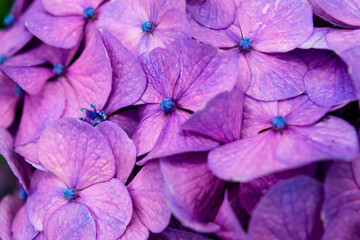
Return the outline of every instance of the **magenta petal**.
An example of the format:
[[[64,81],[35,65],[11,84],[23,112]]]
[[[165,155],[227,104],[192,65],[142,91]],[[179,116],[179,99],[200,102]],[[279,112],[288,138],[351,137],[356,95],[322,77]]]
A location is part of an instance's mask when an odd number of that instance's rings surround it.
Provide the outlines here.
[[[152,232],[157,233],[162,232],[166,228],[169,223],[171,215],[170,209],[168,207],[165,199],[163,195],[163,179],[161,174],[159,161],[155,160],[150,162],[145,165],[131,182],[128,186],[129,191],[133,202],[134,208],[142,223]]]
[[[11,78],[24,90],[28,93],[32,95],[35,95],[39,93],[42,89],[47,80],[48,80],[54,75],[52,70],[48,68],[38,67],[12,67],[0,66],[0,70],[2,71]]]
[[[48,82],[44,87],[43,91],[39,94],[34,96],[28,95],[25,96],[23,111],[19,129],[17,132],[15,145],[17,146],[26,144],[39,138],[41,133],[49,123],[61,117],[65,107],[65,95],[64,90],[61,84],[57,82]]]
[[[37,149],[39,159],[44,168],[60,178],[68,187],[72,187],[79,190],[90,186],[95,183],[106,181],[112,178],[115,172],[115,163],[112,151],[107,140],[102,137],[100,132],[88,123],[72,118],[62,118],[51,123],[43,132],[40,138]]]
[[[174,215],[187,227],[189,227],[198,231],[215,231],[216,226],[213,222],[216,216],[218,210],[223,200],[223,195],[225,183],[214,176],[209,169],[207,165],[207,153],[191,153],[187,154],[183,154],[161,159],[161,170],[163,174],[166,185],[167,192],[166,196]],[[191,222],[195,223],[193,226]]]
[[[4,240],[11,240],[12,238],[11,226],[14,218],[17,212],[21,207],[23,205],[23,201],[20,199],[12,195],[8,195],[2,199],[0,203],[0,238]]]
[[[250,96],[263,101],[279,100],[297,96],[304,92],[305,88],[303,80],[303,77],[308,69],[304,62],[300,59],[290,54],[266,54],[255,51],[252,51],[246,55],[248,60],[252,75],[252,79],[249,88],[246,93]],[[241,70],[243,68],[239,66]]]
[[[68,201],[64,196],[64,191],[68,188],[62,181],[52,174],[38,170],[34,172],[30,188],[29,196],[26,202],[26,209],[27,215],[29,220],[36,230],[42,231],[45,224],[44,220],[47,213],[48,212],[54,211],[61,206],[66,204]]]
[[[289,181],[281,182],[274,186],[261,200],[257,206],[250,221],[249,234],[249,239],[266,240],[290,239],[313,240],[321,239],[323,228],[320,216],[323,198],[323,193],[322,184],[312,178],[301,176]]]
[[[96,223],[97,235],[97,240],[116,239],[122,235],[131,219],[133,206],[128,191],[123,183],[117,179],[109,180],[111,181],[95,184],[79,192],[79,200],[77,201],[88,207]]]
[[[25,204],[17,213],[12,223],[12,227],[11,229],[13,233],[13,239],[20,240],[25,240],[34,239],[38,233],[34,228],[29,221],[26,212]]]
[[[87,25],[86,46],[78,60],[68,68],[66,76],[74,89],[80,106],[79,108],[88,106],[92,103],[94,103],[98,109],[102,109],[105,105],[110,93],[112,84],[112,70],[107,52],[96,27],[93,25]]]
[[[149,238],[149,233],[150,233],[146,226],[142,223],[135,211],[133,211],[132,216],[132,218],[129,224],[126,228],[125,232],[123,234],[119,239],[120,240],[135,240],[133,239],[141,240],[145,240]]]
[[[0,126],[5,128],[9,127],[12,123],[15,116],[16,105],[18,101],[19,97],[18,95],[17,97],[15,90],[16,84],[9,78],[1,72],[0,73],[0,107],[1,105],[0,111],[1,119]]]
[[[112,34],[105,30],[101,30],[100,33],[105,46],[108,52],[113,70],[113,77],[112,90],[109,97],[105,110],[107,114],[113,113],[119,109],[133,104],[140,99],[146,87],[147,83],[145,76],[139,61],[122,45],[120,41],[115,38]]]
[[[142,159],[141,163],[145,163],[147,160],[162,157],[188,152],[193,152],[206,151],[218,146],[218,142],[216,142],[202,135],[193,132],[189,132],[182,130],[182,126],[186,120],[190,117],[190,114],[184,111],[180,110],[175,110],[174,112],[166,116],[166,121],[153,149],[146,157],[147,158]]]
[[[244,94],[236,89],[232,91],[220,93],[209,101],[204,108],[194,113],[183,125],[183,129],[199,133],[212,138],[223,143],[229,143],[238,140],[240,137],[241,126],[244,98]]]
[[[90,7],[96,9],[100,4],[104,0],[63,0],[60,2],[56,0],[42,0],[43,5],[46,11],[54,15],[59,16],[65,16],[78,15],[82,16],[85,8]]]
[[[96,240],[97,233],[96,229],[95,222],[88,208],[84,205],[76,203],[69,203],[59,208],[54,212],[50,218],[45,230],[45,234],[48,240],[53,240],[57,239],[60,240]]]
[[[359,149],[358,145],[359,145],[356,129],[347,122],[339,118],[329,116],[329,117],[319,122],[312,126],[300,127],[290,127],[284,131],[278,142],[275,144],[275,156],[281,161],[288,164],[305,164],[317,160],[324,160],[333,159],[346,161],[350,161],[358,155]]]
[[[125,184],[133,169],[135,165],[136,157],[136,147],[132,140],[128,137],[124,130],[120,128],[117,124],[110,121],[105,121],[96,126],[108,141],[112,150],[113,154],[115,158],[115,162],[116,170],[115,177],[121,180]]]
[[[81,16],[56,17],[42,11],[38,11],[27,14],[25,18],[25,25],[29,31],[41,40],[47,44],[57,47],[62,48],[72,48],[79,42],[83,35],[83,28],[85,23],[85,19]]]
[[[242,227],[229,202],[228,195],[226,191],[225,196],[223,202],[214,221],[214,222],[219,224],[222,228],[218,231],[216,233],[217,236],[223,238],[221,239],[234,240],[244,240],[248,239]]]
[[[194,0],[192,1],[187,1],[187,10],[196,21],[205,26],[214,29],[218,29],[225,28],[232,24],[235,18],[235,8],[236,6],[233,0],[227,1],[229,0],[220,0],[200,1]]]
[[[27,164],[19,155],[15,153],[13,145],[13,139],[9,132],[5,129],[4,128],[0,128],[0,155],[4,157],[7,162],[15,176],[17,177],[20,183],[27,193],[29,188],[30,183],[30,179],[32,172],[31,166]]]
[[[313,30],[312,10],[310,4],[306,1],[290,0],[286,1],[271,1],[263,0],[257,1],[249,0],[245,0],[240,3],[237,13],[243,36],[252,40],[253,45],[256,50],[264,52],[287,52],[295,48],[307,40]]]

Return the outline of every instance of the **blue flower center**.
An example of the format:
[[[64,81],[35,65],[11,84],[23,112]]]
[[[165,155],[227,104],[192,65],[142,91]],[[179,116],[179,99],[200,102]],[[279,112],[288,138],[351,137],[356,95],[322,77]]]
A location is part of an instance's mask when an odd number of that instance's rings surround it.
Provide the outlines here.
[[[272,121],[273,127],[277,130],[283,130],[286,126],[286,121],[284,117],[280,116],[275,116],[277,117],[274,117]]]
[[[71,188],[67,188],[64,192],[64,197],[69,200],[73,200],[75,199],[77,195],[77,191],[75,189]]]
[[[24,90],[19,86],[17,85],[15,88],[15,92],[17,96],[22,96],[24,94]]]
[[[62,75],[64,72],[64,68],[63,64],[59,63],[56,63],[53,68],[53,73],[56,75]]]
[[[18,197],[23,200],[27,198],[27,193],[26,192],[22,187],[18,192]]]
[[[141,28],[143,32],[148,33],[152,32],[153,28],[154,27],[152,23],[147,21],[147,22],[142,23]]]
[[[101,122],[107,119],[107,116],[104,111],[96,109],[95,104],[92,103],[91,106],[93,109],[94,110],[90,110],[85,108],[81,108],[81,111],[86,113],[86,118],[81,117],[78,119],[87,122],[91,124],[95,127],[97,125]]]
[[[9,27],[14,24],[15,20],[15,16],[13,14],[9,14],[3,19],[3,23],[5,27]]]
[[[0,65],[4,63],[5,61],[5,56],[1,55],[0,56]]]
[[[249,38],[242,38],[239,42],[239,46],[243,51],[247,51],[251,48],[252,44]]]
[[[88,8],[85,8],[83,12],[83,16],[84,18],[89,20],[90,19],[94,17],[96,13],[94,8],[90,7],[86,7]]]
[[[161,110],[166,113],[170,112],[175,108],[175,104],[174,103],[171,99],[167,98],[165,98],[165,99],[161,101],[160,106]]]

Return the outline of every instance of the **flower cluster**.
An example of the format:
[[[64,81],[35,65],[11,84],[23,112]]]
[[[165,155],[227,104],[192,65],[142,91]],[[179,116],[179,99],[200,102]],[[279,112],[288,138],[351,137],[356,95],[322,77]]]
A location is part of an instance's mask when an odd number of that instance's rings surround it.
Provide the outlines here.
[[[357,102],[360,94],[360,0],[45,0],[15,0],[12,9],[3,21],[5,28],[0,31],[0,152],[19,181],[14,192],[3,198],[0,204],[0,240],[117,240],[167,239],[284,240],[354,240],[360,237],[360,163],[358,130],[360,118]]]

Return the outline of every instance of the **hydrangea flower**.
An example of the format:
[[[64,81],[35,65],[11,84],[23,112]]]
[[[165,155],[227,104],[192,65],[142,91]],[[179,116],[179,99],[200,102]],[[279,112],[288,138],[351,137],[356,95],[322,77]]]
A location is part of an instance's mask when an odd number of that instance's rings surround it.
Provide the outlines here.
[[[185,1],[171,0],[161,0],[157,1],[151,0],[115,0],[108,5],[102,14],[99,20],[99,26],[110,31],[113,35],[119,39],[125,47],[129,49],[133,54],[137,56],[144,52],[148,52],[157,47],[164,47],[178,38],[187,36],[187,24],[185,12]]]
[[[201,151],[210,149],[217,145],[217,143],[197,134],[189,134],[182,131],[181,126],[190,116],[189,111],[195,111],[210,98],[222,91],[232,89],[235,83],[237,70],[236,63],[230,62],[228,57],[224,54],[218,53],[216,49],[209,45],[203,45],[191,40],[179,41],[170,45],[167,49],[157,48],[152,51],[141,56],[141,61],[148,83],[147,88],[141,100],[146,103],[140,110],[140,123],[133,137],[133,139],[137,147],[137,155],[139,156],[149,152],[145,160],[190,151]]]
[[[239,66],[239,77],[237,85],[241,89],[248,95],[260,100],[268,101],[285,99],[299,95],[305,91],[303,80],[304,75],[308,69],[304,63],[299,59],[291,55],[285,53],[294,49],[306,41],[311,34],[313,29],[312,16],[312,10],[310,4],[306,1],[290,0],[286,1],[245,0],[240,2],[236,10],[236,17],[233,24],[227,28],[218,30],[205,27],[199,24],[190,17],[188,17],[191,26],[192,36],[199,40],[230,51],[234,56],[233,61],[237,62]]]
[[[83,36],[83,33],[92,30],[92,28],[86,28],[88,22],[96,20],[100,11],[99,8],[103,1],[104,0],[68,0],[59,2],[55,0],[42,0],[42,5],[40,9],[31,13],[25,15],[25,25],[30,32],[47,44],[61,48],[73,48],[79,43]]]
[[[299,167],[315,161],[331,159],[350,160],[358,154],[358,141],[354,127],[343,120],[335,117],[329,116],[321,120],[329,109],[320,107],[312,103],[306,95],[303,95],[298,97],[286,100],[270,102],[261,102],[248,97],[245,102],[242,132],[242,139],[219,147],[213,150],[209,154],[209,166],[215,175],[223,179],[234,181],[248,181],[272,173],[283,170]]]

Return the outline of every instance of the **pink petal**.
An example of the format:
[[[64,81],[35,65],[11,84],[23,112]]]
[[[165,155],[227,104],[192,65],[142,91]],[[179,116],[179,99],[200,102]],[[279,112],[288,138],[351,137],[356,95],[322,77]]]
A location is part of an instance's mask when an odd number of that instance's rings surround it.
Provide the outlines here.
[[[12,195],[8,195],[2,199],[0,203],[0,238],[4,240],[11,240],[12,238],[11,225],[16,214],[23,204],[22,200]]]
[[[63,240],[96,240],[97,233],[95,223],[90,211],[87,207],[81,204],[75,203],[69,203],[59,208],[54,212],[50,218],[45,230],[45,234],[48,240],[56,240],[54,239]]]
[[[19,129],[17,132],[15,145],[17,146],[26,144],[39,138],[41,133],[49,123],[61,117],[65,107],[65,95],[64,90],[61,84],[56,81],[54,82],[50,82],[45,85],[43,91],[39,94],[34,96],[30,95],[25,96],[23,111]]]
[[[223,143],[229,143],[237,140],[240,138],[242,115],[243,111],[244,95],[241,91],[235,89],[230,92],[224,92],[217,95],[209,101],[204,108],[194,113],[183,125],[183,129],[199,133]]]
[[[1,105],[0,112],[1,117],[2,115],[2,119],[0,125],[0,126],[5,128],[9,127],[12,123],[15,116],[16,105],[18,101],[19,97],[18,95],[17,97],[15,90],[16,84],[9,78],[1,72],[0,73],[0,107]]]
[[[245,0],[240,3],[237,13],[243,36],[251,39],[254,49],[264,52],[287,52],[292,50],[306,41],[313,31],[313,27],[312,10],[310,4],[306,1],[290,0],[286,1],[271,1],[263,0],[257,1],[249,0]]]
[[[85,49],[75,63],[70,66],[67,70],[67,74],[66,75],[76,94],[80,107],[86,107],[93,103],[95,104],[98,109],[102,109],[105,105],[110,93],[112,84],[112,70],[109,58],[104,45],[98,32],[95,25],[88,25],[87,28]]]
[[[43,132],[40,138],[37,149],[39,159],[44,168],[60,178],[67,186],[79,190],[87,187],[99,182],[107,181],[113,177],[115,172],[115,163],[112,151],[107,140],[103,138],[100,132],[88,123],[72,118],[62,118],[51,123]]]
[[[113,154],[115,158],[115,162],[116,170],[115,177],[121,180],[125,184],[133,169],[135,165],[136,157],[136,147],[132,140],[128,137],[125,131],[120,128],[117,124],[110,121],[105,121],[96,126],[96,127],[103,135],[108,141],[112,150]]]
[[[25,18],[25,25],[29,31],[41,40],[47,44],[57,47],[62,48],[72,48],[79,42],[83,35],[83,28],[85,23],[85,19],[81,16],[77,16],[57,17],[49,14],[43,11],[38,11],[27,14]]]
[[[247,90],[246,94],[257,99],[265,101],[279,100],[297,96],[304,92],[305,88],[303,80],[303,77],[308,69],[304,62],[300,59],[290,54],[266,54],[255,51],[252,51],[246,55],[250,68],[252,74],[252,78],[249,89]],[[248,66],[238,66],[241,69]]]
[[[171,215],[170,209],[168,208],[167,204],[163,195],[163,179],[161,174],[159,161],[155,160],[150,162],[145,165],[131,182],[128,186],[129,191],[133,202],[134,208],[137,214],[141,221],[151,232],[158,233],[162,232],[166,228],[169,223]]]
[[[119,239],[120,240],[132,240],[136,239],[141,240],[145,240],[149,238],[149,231],[146,226],[142,223],[135,211],[133,211],[132,218],[129,224],[126,228],[125,232],[123,234]]]
[[[113,77],[112,90],[109,97],[105,110],[108,114],[113,113],[119,109],[133,104],[139,100],[145,90],[147,83],[143,70],[138,60],[122,45],[120,41],[115,38],[112,34],[105,30],[100,31],[101,36],[110,58],[113,71]]]
[[[46,224],[44,221],[47,212],[51,212],[68,203],[68,200],[64,196],[64,191],[68,188],[62,181],[52,174],[38,170],[34,172],[31,183],[30,190],[28,198],[26,202],[26,212],[29,220],[36,230],[41,231],[44,229],[44,224]]]
[[[59,16],[83,15],[84,8],[91,7],[95,9],[104,1],[102,0],[62,0],[61,2],[54,0],[43,0],[42,2],[44,7],[46,11],[54,15]]]
[[[78,202],[83,204],[88,207],[96,223],[97,235],[97,240],[116,239],[122,235],[131,219],[133,207],[130,196],[124,184],[118,179],[109,180],[111,181],[95,184],[79,192],[79,197]]]
[[[29,221],[26,213],[25,204],[17,213],[12,223],[12,226],[11,230],[13,233],[13,239],[20,240],[26,240],[33,239],[38,235],[38,231],[36,231]]]

